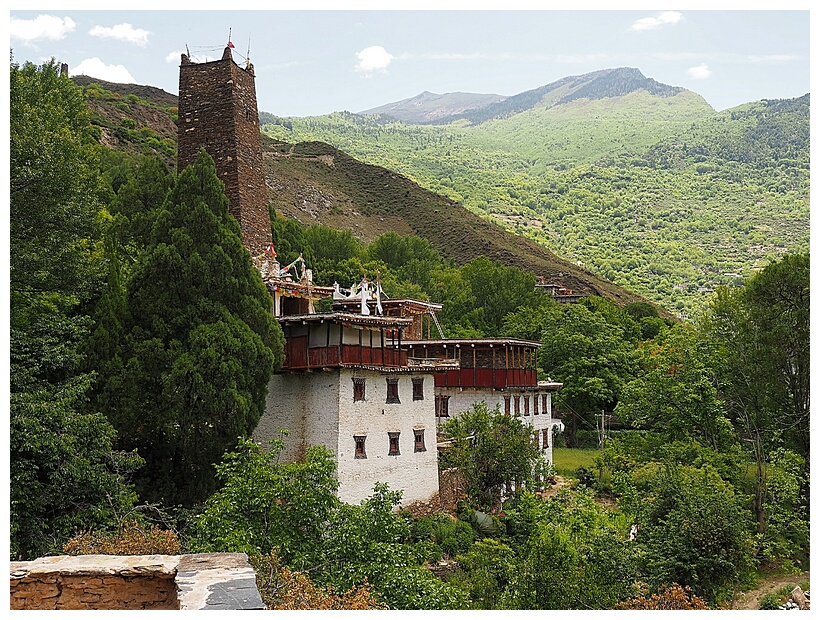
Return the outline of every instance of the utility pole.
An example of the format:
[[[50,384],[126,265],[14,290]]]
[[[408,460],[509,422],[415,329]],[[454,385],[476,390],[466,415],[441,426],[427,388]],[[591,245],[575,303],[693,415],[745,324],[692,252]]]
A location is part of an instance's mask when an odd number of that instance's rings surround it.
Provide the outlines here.
[[[607,435],[606,428],[606,419],[604,410],[602,409],[600,414],[596,414],[596,430],[598,434],[599,448],[602,449]],[[600,425],[598,422],[598,418],[600,418]]]

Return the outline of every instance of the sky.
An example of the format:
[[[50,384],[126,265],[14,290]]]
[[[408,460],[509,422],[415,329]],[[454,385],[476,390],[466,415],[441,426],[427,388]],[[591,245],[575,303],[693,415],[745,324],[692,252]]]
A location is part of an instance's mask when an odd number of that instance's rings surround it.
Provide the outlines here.
[[[241,65],[249,58],[255,69],[258,109],[280,116],[310,116],[345,110],[359,112],[415,96],[424,91],[490,93],[509,96],[571,76],[608,68],[633,67],[661,83],[683,87],[700,94],[717,111],[758,100],[798,97],[810,92],[810,12],[806,3],[784,1],[775,5],[784,10],[733,10],[733,5],[747,7],[751,3],[683,2],[695,9],[657,10],[648,3],[633,3],[634,8],[603,10],[588,8],[582,0],[571,5],[582,10],[526,10],[532,3],[468,4],[481,10],[459,9],[466,3],[394,0],[389,6],[414,7],[418,10],[375,10],[386,2],[337,2],[331,11],[326,3],[305,0],[296,4],[303,10],[276,10],[277,2],[264,3],[272,10],[217,10],[200,8],[227,4],[175,2],[174,7],[197,6],[196,10],[163,10],[163,4],[146,0],[139,10],[96,11],[82,8],[83,3],[38,2],[39,11],[10,9],[9,34],[13,62],[41,64],[51,58],[68,64],[70,75],[81,73],[109,81],[151,85],[177,95],[179,58],[184,51],[198,62],[219,59],[230,38],[234,60]]]

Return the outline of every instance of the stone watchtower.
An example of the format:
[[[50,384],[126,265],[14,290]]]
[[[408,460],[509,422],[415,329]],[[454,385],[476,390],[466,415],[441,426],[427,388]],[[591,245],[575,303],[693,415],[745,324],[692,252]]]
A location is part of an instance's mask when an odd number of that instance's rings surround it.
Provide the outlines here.
[[[204,148],[214,160],[219,178],[224,182],[230,212],[240,224],[243,243],[254,256],[261,254],[271,241],[271,228],[266,185],[265,181],[253,66],[249,61],[245,69],[233,62],[231,46],[226,46],[221,60],[202,63],[193,63],[185,53],[181,57],[179,84],[179,118],[177,167],[180,172],[195,159],[200,148]]]

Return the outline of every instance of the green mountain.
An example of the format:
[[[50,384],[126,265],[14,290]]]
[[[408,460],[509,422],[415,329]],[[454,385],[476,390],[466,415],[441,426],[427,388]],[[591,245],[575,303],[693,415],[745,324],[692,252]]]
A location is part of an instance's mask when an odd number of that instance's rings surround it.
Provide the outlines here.
[[[753,102],[718,114],[696,93],[651,81],[632,68],[574,76],[456,117],[448,124],[408,124],[380,115],[358,115],[345,112],[316,117],[284,118],[260,114],[267,135],[287,142],[324,141],[362,161],[387,168],[548,249],[679,314],[691,316],[716,285],[737,283],[785,251],[809,249],[809,95],[794,100]]]
[[[307,225],[321,223],[334,228],[351,230],[360,240],[367,242],[388,231],[417,235],[426,239],[445,257],[460,266],[481,255],[535,273],[576,292],[600,295],[624,304],[646,299],[610,282],[591,271],[561,258],[537,242],[522,238],[467,210],[455,201],[425,189],[406,177],[379,166],[364,163],[325,143],[320,142],[286,143],[263,135],[263,148],[266,164],[266,177],[272,203],[277,212]],[[85,90],[101,142],[116,150],[160,156],[171,166],[175,166],[176,114],[176,97],[154,88],[118,84],[84,78],[74,78]],[[262,112],[261,118],[270,118]]]
[[[475,125],[497,118],[508,118],[534,108],[548,108],[583,99],[590,101],[624,96],[639,90],[660,97],[673,97],[686,91],[682,88],[665,85],[645,76],[636,68],[617,68],[598,71],[578,76],[569,76],[550,84],[509,97],[456,93],[444,95],[434,95],[427,93],[396,103],[365,111],[359,114],[381,114],[403,122],[422,124],[426,121],[415,120],[413,110],[422,104],[427,110],[426,123],[445,124],[464,119]],[[469,96],[470,105],[463,110],[453,109],[451,98],[458,102]],[[701,98],[703,105],[708,106]]]

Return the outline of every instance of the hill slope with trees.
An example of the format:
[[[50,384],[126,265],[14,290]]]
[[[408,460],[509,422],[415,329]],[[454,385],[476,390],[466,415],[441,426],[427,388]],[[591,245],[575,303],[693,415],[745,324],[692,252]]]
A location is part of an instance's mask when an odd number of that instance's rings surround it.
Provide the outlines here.
[[[366,164],[327,144],[319,142],[292,144],[263,138],[267,178],[272,202],[277,212],[305,224],[322,224],[352,231],[358,239],[367,242],[390,230],[427,238],[442,256],[461,266],[480,256],[524,269],[576,292],[602,295],[623,304],[644,299],[640,296],[601,277],[592,271],[562,258],[539,243],[519,236],[468,211],[455,201],[425,189],[406,177],[379,166]],[[79,80],[89,98],[93,122],[100,132],[101,142],[116,150],[156,155],[173,166],[175,159],[168,156],[169,144],[175,147],[175,137],[165,137],[176,116],[173,96],[153,88],[122,85],[84,78]]]

